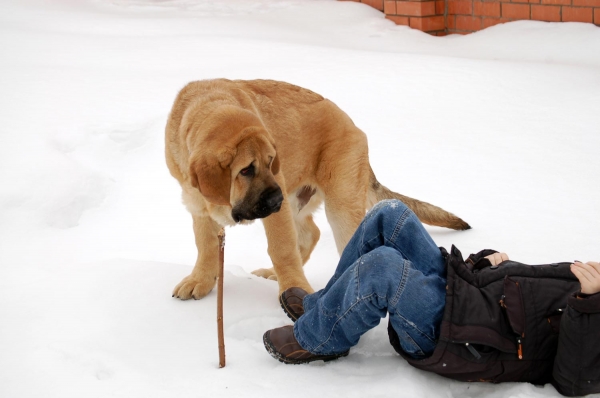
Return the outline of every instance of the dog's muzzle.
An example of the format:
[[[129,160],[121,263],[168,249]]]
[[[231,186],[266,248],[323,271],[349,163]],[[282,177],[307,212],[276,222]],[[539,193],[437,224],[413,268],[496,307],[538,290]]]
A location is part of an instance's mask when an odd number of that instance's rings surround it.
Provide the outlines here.
[[[251,220],[259,218],[264,218],[280,210],[283,200],[283,195],[279,185],[268,189],[262,192],[255,206],[245,211],[241,207],[237,207],[232,210],[232,217],[236,223],[242,220]]]

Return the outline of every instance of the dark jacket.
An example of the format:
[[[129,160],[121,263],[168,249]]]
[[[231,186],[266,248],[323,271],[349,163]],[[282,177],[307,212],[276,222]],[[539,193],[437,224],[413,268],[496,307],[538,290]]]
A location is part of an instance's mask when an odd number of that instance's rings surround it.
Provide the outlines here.
[[[580,284],[570,270],[570,263],[557,263],[533,266],[511,261],[494,266],[484,257],[496,251],[484,250],[463,261],[460,251],[453,246],[450,253],[441,248],[447,264],[446,304],[438,342],[432,355],[424,359],[413,359],[401,350],[396,332],[388,325],[390,341],[397,351],[413,366],[457,380],[498,382],[519,381],[541,384],[551,382],[562,395],[573,396],[600,392],[600,294],[588,296],[579,294]]]

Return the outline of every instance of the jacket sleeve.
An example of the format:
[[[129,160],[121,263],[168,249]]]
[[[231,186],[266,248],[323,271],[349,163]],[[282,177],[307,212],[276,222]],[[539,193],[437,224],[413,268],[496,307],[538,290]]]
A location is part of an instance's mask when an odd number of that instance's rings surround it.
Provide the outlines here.
[[[588,296],[575,294],[568,297],[568,304],[560,323],[558,348],[553,370],[553,384],[560,393],[567,396],[579,396],[600,392],[600,293]]]

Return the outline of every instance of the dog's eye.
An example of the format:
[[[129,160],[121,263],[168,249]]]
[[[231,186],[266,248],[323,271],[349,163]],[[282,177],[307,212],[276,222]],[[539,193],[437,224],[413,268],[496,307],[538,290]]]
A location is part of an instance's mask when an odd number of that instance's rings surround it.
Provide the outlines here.
[[[240,173],[242,175],[247,177],[249,176],[253,176],[254,174],[254,167],[252,164],[247,167],[241,170]]]

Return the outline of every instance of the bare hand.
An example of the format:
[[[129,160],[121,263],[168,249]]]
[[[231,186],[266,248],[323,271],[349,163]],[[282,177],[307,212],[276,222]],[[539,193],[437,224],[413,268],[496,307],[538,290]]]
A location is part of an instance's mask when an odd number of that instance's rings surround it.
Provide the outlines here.
[[[484,257],[489,260],[492,265],[492,266],[496,266],[505,261],[509,260],[508,254],[504,253],[494,253],[494,254]]]
[[[581,285],[581,293],[588,294],[592,294],[600,292],[600,263],[596,262],[591,262],[583,263],[576,261],[571,266],[571,270],[578,279]]]

